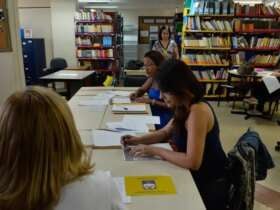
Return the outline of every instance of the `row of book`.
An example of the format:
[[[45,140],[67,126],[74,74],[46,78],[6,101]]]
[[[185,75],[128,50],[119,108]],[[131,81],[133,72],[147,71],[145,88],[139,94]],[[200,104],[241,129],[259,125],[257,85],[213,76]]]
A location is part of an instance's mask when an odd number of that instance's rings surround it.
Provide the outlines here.
[[[234,15],[234,2],[231,0],[217,1],[219,0],[195,0],[191,9],[190,14],[211,14],[222,15],[220,14],[227,15]]]
[[[76,32],[81,33],[112,33],[113,31],[113,26],[111,25],[89,24],[80,24],[76,26]]]
[[[259,30],[280,30],[280,23],[279,21],[265,20],[243,20],[237,19],[236,21],[235,19],[234,26],[235,32],[253,32]]]
[[[77,57],[80,58],[112,58],[114,57],[113,53],[113,49],[108,49],[104,50],[77,50]]]
[[[92,10],[88,11],[80,10],[80,11],[75,13],[75,20],[80,21],[112,21],[112,17],[110,15],[106,14],[103,12],[99,10]]]
[[[280,48],[280,39],[278,38],[271,38],[267,37],[259,38],[255,36],[249,37],[248,41],[244,36],[237,37],[235,36],[233,37],[232,38],[232,47],[235,48],[271,48],[275,49],[276,48]]]
[[[184,46],[187,47],[194,47],[211,48],[231,48],[231,41],[230,37],[203,37],[200,39],[193,37],[186,37],[184,40]]]
[[[270,6],[266,6],[262,4],[255,4],[254,6],[246,5],[236,4],[235,9],[235,15],[238,16],[260,16],[258,17],[267,16],[280,16],[280,9],[275,7]]]
[[[215,54],[211,53],[212,54],[195,54],[187,53],[189,54],[184,54],[183,53],[182,58],[186,64],[193,65],[191,64],[197,65],[201,65],[199,64],[206,65],[228,65],[228,61],[224,58],[224,56],[219,54]]]
[[[254,57],[255,64],[269,64],[274,66],[278,64],[280,57],[280,55],[256,55],[255,59]]]
[[[257,55],[249,59],[256,65],[270,65],[275,66],[279,63],[280,55]],[[240,65],[246,61],[246,56],[245,52],[239,52],[235,54],[232,54],[231,56],[231,60],[233,65]]]
[[[104,47],[109,48],[107,47],[112,47],[112,37],[110,36],[105,36],[103,37],[94,37],[88,38],[77,37],[76,40],[76,45],[79,46],[85,46],[100,47]]]
[[[216,20],[204,21],[198,16],[194,16],[196,17],[189,17],[185,18],[185,23],[184,21],[185,26],[185,30],[203,30],[220,31],[225,31],[232,32],[233,30],[232,24],[231,21],[221,20]]]
[[[228,71],[223,69],[218,70],[216,71],[212,69],[213,70],[207,70],[203,71],[197,70],[193,70],[193,73],[198,80],[226,80],[228,77]]]

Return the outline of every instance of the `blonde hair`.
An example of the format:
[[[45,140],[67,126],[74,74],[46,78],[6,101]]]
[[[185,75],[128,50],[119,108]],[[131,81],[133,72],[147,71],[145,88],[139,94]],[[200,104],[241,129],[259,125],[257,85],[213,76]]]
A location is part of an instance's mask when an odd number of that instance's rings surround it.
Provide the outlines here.
[[[46,210],[53,209],[59,200],[62,187],[67,184],[82,176],[92,172],[93,166],[88,155],[87,155],[75,125],[73,117],[66,101],[54,92],[42,87],[32,87],[22,92],[18,92],[9,97],[1,108],[0,115],[0,210],[16,210],[20,209],[29,210]]]

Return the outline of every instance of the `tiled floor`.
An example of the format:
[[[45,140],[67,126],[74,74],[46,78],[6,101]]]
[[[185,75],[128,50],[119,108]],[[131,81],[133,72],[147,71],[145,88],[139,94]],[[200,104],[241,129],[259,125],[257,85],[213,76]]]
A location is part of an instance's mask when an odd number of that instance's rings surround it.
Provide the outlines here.
[[[269,151],[272,156],[276,166],[274,169],[270,170],[268,176],[265,181],[257,182],[265,187],[270,188],[265,192],[268,199],[272,197],[274,200],[278,198],[278,202],[274,201],[269,201],[261,199],[256,198],[254,210],[280,210],[280,152],[276,152],[274,149],[276,141],[280,141],[280,126],[274,121],[265,120],[257,118],[251,118],[247,120],[244,120],[244,115],[238,115],[230,113],[230,103],[222,102],[219,108],[214,101],[212,104],[215,110],[220,123],[221,137],[222,143],[225,150],[227,152],[232,148],[240,136],[250,127],[255,130],[260,134],[263,141],[266,145]],[[280,120],[280,112],[277,112],[274,119]],[[269,190],[272,189],[277,194],[270,194]],[[275,203],[277,204],[275,207]]]

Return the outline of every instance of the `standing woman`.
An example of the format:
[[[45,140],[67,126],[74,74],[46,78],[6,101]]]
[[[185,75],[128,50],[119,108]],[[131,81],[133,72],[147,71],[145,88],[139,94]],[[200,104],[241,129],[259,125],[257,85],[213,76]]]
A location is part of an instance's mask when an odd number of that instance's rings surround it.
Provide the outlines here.
[[[156,125],[156,129],[160,129],[164,127],[169,121],[172,117],[172,115],[171,111],[167,106],[163,100],[161,99],[160,92],[159,88],[155,80],[156,75],[157,75],[159,70],[159,66],[161,65],[164,60],[164,58],[160,52],[156,51],[148,51],[144,56],[144,64],[146,72],[148,76],[148,78],[142,86],[135,92],[130,95],[131,100],[132,100],[139,103],[144,103],[149,104],[151,105],[151,109],[153,116],[159,116],[160,118],[161,123],[158,125]],[[148,97],[144,97],[144,93],[148,93]]]
[[[153,50],[160,52],[166,59],[174,58],[175,59],[179,59],[179,51],[176,42],[173,40],[171,40],[171,32],[169,27],[168,26],[164,26],[160,28],[159,32],[159,36],[158,41],[155,42],[152,49]]]
[[[185,63],[179,60],[169,60],[163,63],[157,76],[157,80],[164,99],[167,105],[174,110],[174,118],[162,129],[140,137],[130,136],[125,136],[121,139],[123,144],[127,144],[138,145],[131,148],[131,153],[135,155],[156,155],[167,161],[179,166],[190,170],[207,210],[222,210],[226,209],[226,204],[228,192],[228,186],[226,172],[227,158],[221,144],[219,133],[219,124],[213,109],[203,98],[204,93],[200,84],[192,72],[188,68]],[[171,145],[174,151],[155,147],[148,145],[158,142],[171,139]]]

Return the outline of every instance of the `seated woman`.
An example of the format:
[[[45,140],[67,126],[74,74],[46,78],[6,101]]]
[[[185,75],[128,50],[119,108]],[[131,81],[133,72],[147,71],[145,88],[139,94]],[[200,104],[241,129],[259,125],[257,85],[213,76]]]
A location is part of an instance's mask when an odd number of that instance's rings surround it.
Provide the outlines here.
[[[65,100],[55,93],[47,89],[38,87],[34,87],[22,92],[18,92],[9,97],[5,103],[1,106],[0,121],[0,156],[1,160],[0,171],[0,210],[16,210],[14,209],[34,210],[114,210],[121,209],[122,205],[120,201],[120,197],[111,177],[104,172],[99,171],[93,172],[93,168],[94,164],[91,163],[91,156],[86,152],[74,123],[74,120],[70,110]]]
[[[160,91],[156,82],[155,83],[155,78],[158,73],[158,69],[160,65],[164,60],[164,57],[159,52],[155,51],[148,51],[144,56],[144,64],[148,77],[146,81],[136,92],[131,94],[130,97],[133,100],[140,103],[146,103],[151,105],[151,108],[153,116],[159,116],[161,121],[160,125],[156,125],[156,129],[159,129],[163,127],[168,123],[172,116],[172,112],[171,111],[160,97]],[[148,94],[148,98],[142,96],[147,92]]]
[[[228,186],[226,176],[226,172],[227,158],[220,141],[218,121],[212,108],[203,98],[203,89],[194,75],[188,68],[185,63],[179,60],[169,60],[163,63],[157,76],[157,80],[165,102],[170,108],[174,109],[174,117],[163,129],[140,137],[130,136],[126,136],[122,137],[122,143],[130,145],[138,145],[131,148],[131,153],[135,155],[156,155],[167,161],[179,166],[190,170],[207,209],[216,210],[224,210],[226,205]],[[148,145],[164,140],[170,140],[173,151]]]

